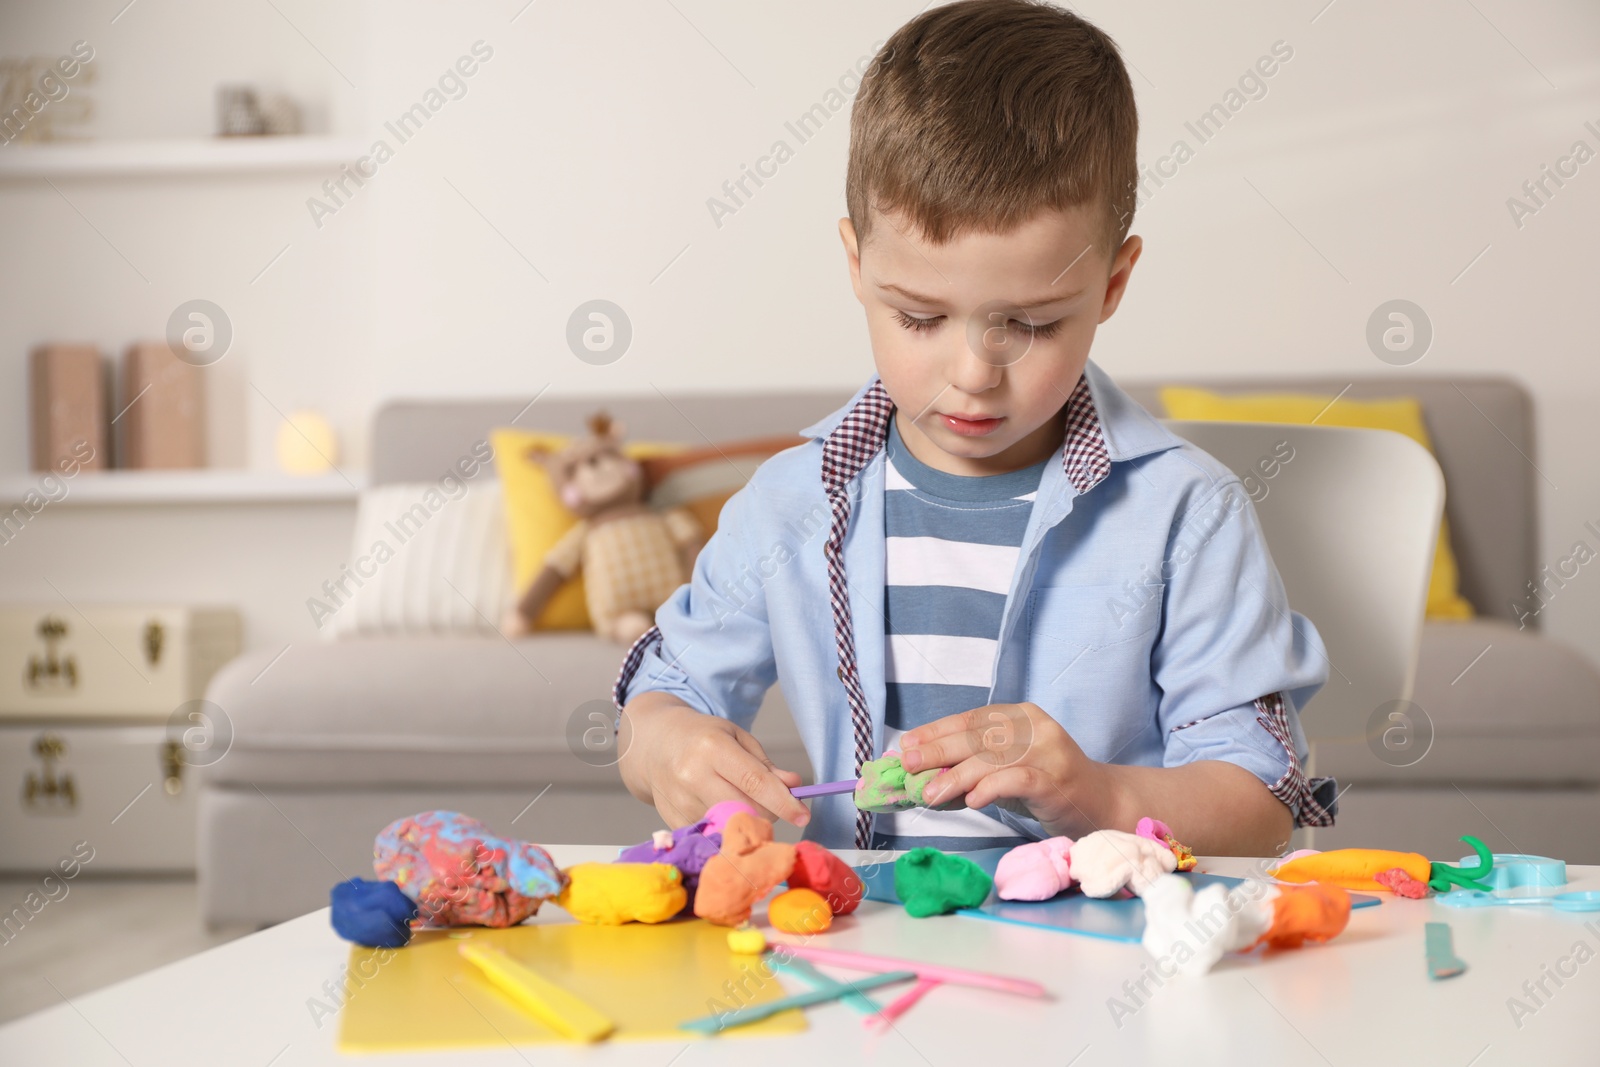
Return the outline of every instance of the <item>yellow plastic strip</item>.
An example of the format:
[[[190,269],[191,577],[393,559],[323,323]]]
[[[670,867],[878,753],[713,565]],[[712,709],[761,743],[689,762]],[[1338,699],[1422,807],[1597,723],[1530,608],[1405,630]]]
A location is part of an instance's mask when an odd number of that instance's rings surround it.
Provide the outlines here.
[[[497,948],[468,941],[460,943],[459,954],[480,969],[490,981],[541,1022],[572,1040],[594,1043],[608,1036],[617,1028],[614,1022],[589,1004],[525,966]]]

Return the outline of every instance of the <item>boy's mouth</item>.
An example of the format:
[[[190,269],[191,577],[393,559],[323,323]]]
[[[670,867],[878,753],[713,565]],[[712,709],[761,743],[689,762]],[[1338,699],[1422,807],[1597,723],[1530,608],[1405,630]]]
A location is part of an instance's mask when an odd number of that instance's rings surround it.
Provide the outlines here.
[[[1003,422],[1003,417],[964,417],[941,413],[940,417],[953,432],[965,436],[982,436],[992,433]]]

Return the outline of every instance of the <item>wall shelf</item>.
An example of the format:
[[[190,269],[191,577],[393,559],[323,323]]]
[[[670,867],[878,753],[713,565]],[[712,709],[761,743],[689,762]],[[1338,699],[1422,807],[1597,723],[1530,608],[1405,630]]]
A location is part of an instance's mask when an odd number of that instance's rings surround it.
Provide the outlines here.
[[[59,479],[67,494],[47,505],[47,509],[81,506],[119,506],[308,503],[353,503],[366,483],[366,475],[349,471],[350,483],[337,473],[308,476],[241,470],[206,469],[147,471],[124,470],[80,472],[76,477]],[[33,490],[48,498],[41,487],[44,472],[0,476],[0,504],[7,512]]]
[[[267,137],[210,138],[159,140],[115,140],[6,145],[0,148],[0,179],[95,178],[103,177],[289,173],[335,169],[360,157],[366,151],[359,141],[343,137],[271,136]]]

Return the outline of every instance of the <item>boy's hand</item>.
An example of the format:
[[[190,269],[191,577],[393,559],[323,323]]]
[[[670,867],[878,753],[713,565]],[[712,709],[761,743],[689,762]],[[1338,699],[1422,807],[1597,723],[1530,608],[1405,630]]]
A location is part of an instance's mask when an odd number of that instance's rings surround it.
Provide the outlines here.
[[[949,768],[930,782],[923,796],[930,806],[945,809],[962,806],[976,809],[994,803],[1023,816],[1039,820],[1048,834],[1078,836],[1108,824],[1110,784],[1105,765],[1089,759],[1063,727],[1034,703],[988,705],[939,719],[902,734],[899,739],[903,765],[911,772],[934,767]]]
[[[712,805],[729,799],[750,804],[764,819],[782,819],[803,827],[810,819],[809,809],[788,790],[802,783],[799,773],[776,768],[757,739],[727,719],[703,713],[663,694],[647,693],[629,702],[622,717],[619,766],[626,784],[637,799],[653,803],[670,828],[695,823]]]

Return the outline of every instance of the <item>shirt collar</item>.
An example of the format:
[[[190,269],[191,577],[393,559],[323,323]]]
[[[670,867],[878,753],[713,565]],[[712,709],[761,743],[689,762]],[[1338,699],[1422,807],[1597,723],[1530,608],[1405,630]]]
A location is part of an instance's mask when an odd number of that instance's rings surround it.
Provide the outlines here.
[[[1109,474],[1111,464],[1178,446],[1182,442],[1117,385],[1091,359],[1067,403],[1067,432],[1061,453],[1069,480],[1081,495]],[[851,478],[884,446],[893,405],[876,375],[845,404],[825,418],[801,431],[807,437],[824,439],[824,484],[840,486]]]

